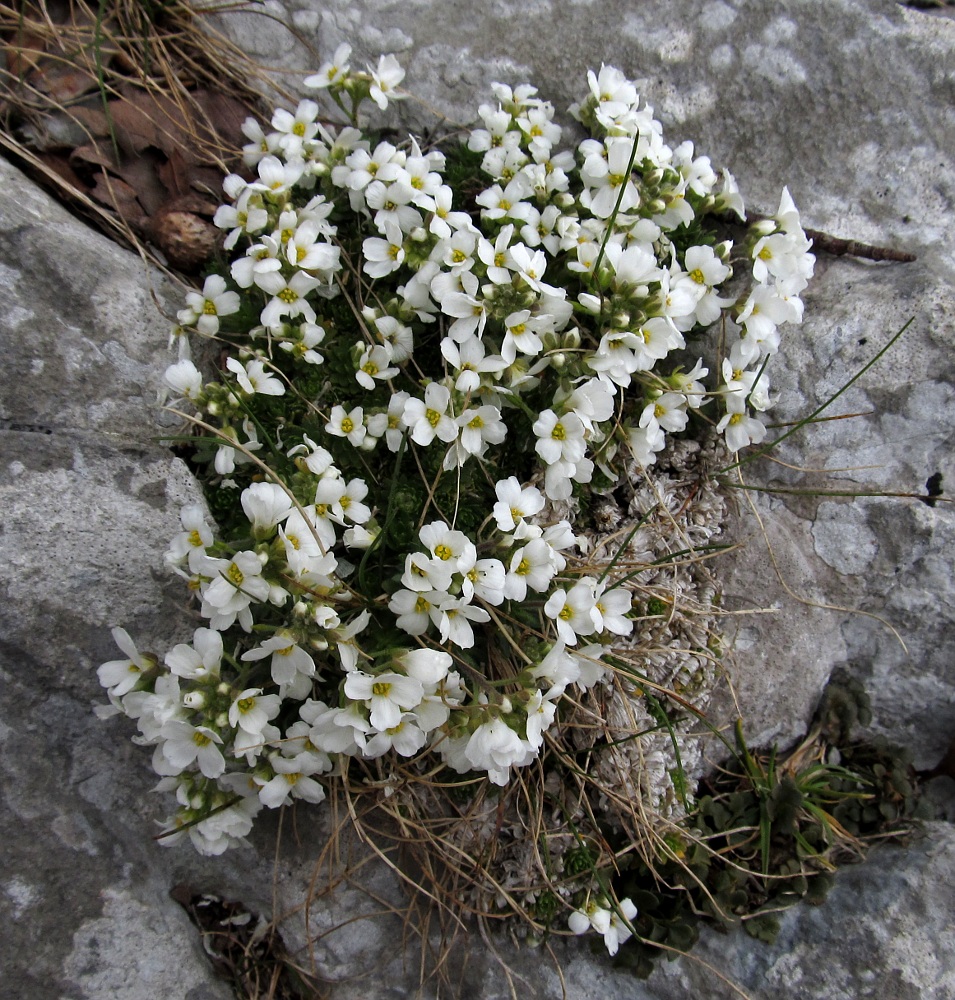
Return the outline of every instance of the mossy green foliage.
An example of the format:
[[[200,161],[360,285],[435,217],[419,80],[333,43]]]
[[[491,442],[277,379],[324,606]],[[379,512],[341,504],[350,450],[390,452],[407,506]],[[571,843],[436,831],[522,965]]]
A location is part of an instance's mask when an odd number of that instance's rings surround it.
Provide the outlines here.
[[[867,840],[905,837],[919,816],[918,786],[908,751],[877,740],[853,741],[850,736],[853,726],[871,721],[868,699],[859,682],[840,669],[833,676],[814,718],[810,739],[785,758],[772,751],[750,752],[739,733],[736,754],[700,787],[685,837],[669,835],[651,861],[629,852],[612,884],[617,898],[631,898],[636,906],[635,936],[623,944],[614,963],[645,979],[661,954],[669,959],[692,948],[703,924],[727,931],[740,926],[753,937],[772,943],[779,930],[779,912],[799,901],[817,905],[824,901],[839,866],[863,859]]]

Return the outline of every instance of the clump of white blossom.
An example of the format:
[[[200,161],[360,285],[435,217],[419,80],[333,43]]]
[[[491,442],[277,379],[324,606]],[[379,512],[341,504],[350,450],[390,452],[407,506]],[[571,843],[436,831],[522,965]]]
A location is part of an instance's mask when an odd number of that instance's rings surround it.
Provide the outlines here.
[[[633,581],[607,548],[596,554],[583,510],[642,478],[673,440],[719,434],[731,453],[765,438],[761,415],[771,404],[766,366],[788,325],[799,324],[814,257],[786,190],[774,217],[755,224],[741,243],[716,239],[718,217],[745,214],[735,181],[687,142],[672,148],[632,82],[611,66],[588,74],[588,93],[572,111],[590,137],[567,149],[552,106],[532,87],[495,84],[462,151],[378,139],[356,127],[363,100],[386,110],[405,74],[392,55],[359,73],[345,45],[305,84],[329,96],[353,124],[329,125],[314,100],[274,113],[270,129],[246,122],[245,173],[225,178],[227,201],[215,215],[232,262],[190,294],[178,318],[182,328],[222,340],[230,353],[217,380],[208,383],[186,353],[166,373],[170,393],[216,430],[207,483],[214,510],[231,510],[225,536],[202,506],[186,506],[165,560],[188,584],[204,624],[160,658],[140,652],[122,628],[113,632],[125,657],[98,670],[115,710],[135,719],[156,771],[180,804],[165,844],[187,836],[201,853],[218,854],[245,838],[257,813],[300,799],[317,804],[354,757],[481,775],[502,788],[558,737],[563,707],[613,679],[611,662],[634,632]],[[602,932],[611,953],[631,934],[632,903],[588,895],[569,900],[571,930]],[[462,156],[483,185],[467,192],[447,181]]]

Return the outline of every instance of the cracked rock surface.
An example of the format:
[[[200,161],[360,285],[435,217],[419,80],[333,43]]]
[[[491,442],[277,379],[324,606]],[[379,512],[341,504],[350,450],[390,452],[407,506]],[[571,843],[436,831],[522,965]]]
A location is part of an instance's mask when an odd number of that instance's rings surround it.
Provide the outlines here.
[[[68,214],[0,160],[0,330],[6,364],[0,397],[0,583],[0,745],[4,863],[0,879],[2,993],[18,1000],[225,1000],[233,994],[210,970],[193,925],[167,893],[181,882],[243,902],[265,916],[287,914],[286,939],[293,947],[306,941],[300,906],[330,819],[319,809],[298,811],[273,870],[273,829],[264,824],[248,851],[206,860],[151,840],[165,807],[151,796],[150,756],[128,742],[131,726],[96,720],[90,706],[102,699],[94,668],[116,655],[108,629],[123,624],[144,648],[167,648],[190,628],[177,606],[182,592],[162,571],[161,553],[178,524],[178,507],[200,496],[185,467],[154,440],[163,430],[153,403],[167,356],[167,326],[152,297],[172,312],[181,292]],[[771,213],[787,183],[809,227],[918,254],[914,265],[822,257],[806,297],[806,323],[786,340],[772,372],[778,423],[803,417],[845,384],[911,318],[904,337],[832,405],[829,415],[862,414],[806,427],[780,448],[781,463],[754,462],[741,469],[744,482],[794,491],[922,493],[937,473],[947,494],[955,484],[955,165],[955,20],[886,1],[715,0],[435,2],[267,0],[262,14],[221,15],[215,24],[276,70],[311,71],[344,40],[355,44],[355,62],[395,51],[409,72],[404,85],[455,121],[470,122],[491,81],[532,82],[560,108],[579,96],[586,68],[611,62],[638,80],[673,142],[685,138],[735,174],[752,210]],[[770,614],[734,616],[732,671],[753,743],[797,739],[833,666],[847,662],[864,681],[874,704],[877,731],[914,750],[917,767],[932,767],[955,736],[955,511],[901,498],[738,493],[736,534],[748,544],[725,569],[729,609],[774,608]],[[772,948],[739,935],[705,935],[695,954],[755,998],[944,1000],[955,995],[955,831],[940,820],[907,850],[880,848],[865,864],[843,871],[824,906],[789,910]],[[402,961],[400,921],[368,918],[320,939],[313,954],[335,998],[414,996],[417,968]],[[693,959],[663,964],[646,984],[619,975],[580,941],[557,946],[570,998],[730,997],[731,987]],[[484,944],[476,937],[456,994],[490,1000],[510,994]],[[549,958],[541,952],[508,953],[521,995],[548,998],[561,995]],[[312,934],[378,908],[347,889],[315,900]],[[400,888],[384,868],[366,878],[380,897],[400,902]],[[400,110],[409,129],[431,124],[427,110],[409,101]]]

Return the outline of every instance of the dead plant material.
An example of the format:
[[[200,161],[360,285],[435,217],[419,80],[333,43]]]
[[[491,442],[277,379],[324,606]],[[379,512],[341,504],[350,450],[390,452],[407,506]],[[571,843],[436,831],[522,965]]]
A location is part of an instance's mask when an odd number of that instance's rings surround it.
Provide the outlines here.
[[[4,57],[0,65],[0,142],[66,203],[92,213],[96,224],[130,245],[155,245],[174,268],[191,273],[200,271],[216,248],[219,234],[212,224],[224,173],[237,166],[236,151],[245,142],[240,127],[248,115],[261,111],[254,83],[259,73],[255,64],[220,37],[202,30],[198,13],[182,0],[145,3],[140,0],[30,0],[15,6],[0,5],[0,33]]]
[[[219,975],[230,982],[239,1000],[315,1000],[323,995],[317,982],[292,960],[276,927],[256,915],[240,902],[225,900],[214,894],[198,892],[183,883],[174,887],[169,896],[183,907],[202,935],[202,946]]]

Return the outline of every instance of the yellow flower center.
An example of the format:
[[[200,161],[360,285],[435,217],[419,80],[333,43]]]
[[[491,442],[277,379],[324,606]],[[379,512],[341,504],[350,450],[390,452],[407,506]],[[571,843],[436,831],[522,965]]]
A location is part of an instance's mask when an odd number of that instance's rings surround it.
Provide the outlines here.
[[[226,574],[229,580],[238,588],[244,581],[244,575],[236,564],[232,563],[229,567]]]
[[[390,692],[392,685],[386,682],[375,682],[372,686],[372,695],[386,697]]]
[[[193,735],[192,739],[195,745],[199,747],[203,747],[207,745],[211,742],[211,738],[200,732],[196,731]]]
[[[559,421],[554,427],[551,433],[552,440],[553,439],[561,441],[566,439],[566,431],[562,424]]]
[[[341,424],[341,429],[346,435],[352,432],[355,426],[353,420],[347,416],[342,419]]]
[[[298,300],[299,296],[293,289],[287,287],[278,293],[278,298],[286,304],[291,304]]]
[[[425,413],[426,419],[433,428],[437,426],[441,418],[441,412],[428,408]]]
[[[443,561],[449,560],[454,555],[452,550],[448,545],[440,544],[434,549],[434,554]]]
[[[697,268],[690,272],[690,278],[698,284],[705,284],[705,278],[701,269]]]

